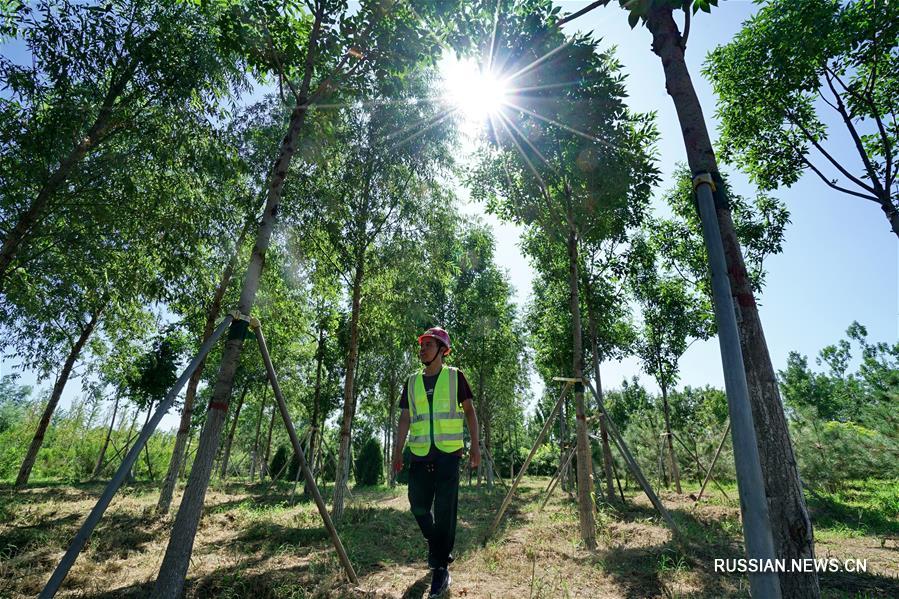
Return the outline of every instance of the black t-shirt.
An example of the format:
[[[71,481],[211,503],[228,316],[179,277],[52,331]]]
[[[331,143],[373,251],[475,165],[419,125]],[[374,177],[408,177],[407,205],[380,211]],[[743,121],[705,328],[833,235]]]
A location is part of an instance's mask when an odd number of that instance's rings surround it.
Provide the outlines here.
[[[457,397],[460,408],[464,401],[472,399],[473,395],[469,385],[461,370],[458,373]],[[438,371],[438,374],[433,376],[423,375],[423,381],[429,404],[432,406],[434,389],[440,374]],[[411,455],[411,461],[417,462],[424,461],[433,461],[438,452],[443,454],[432,441],[429,453],[425,456]],[[403,387],[402,393],[399,404],[401,410],[409,410],[408,387],[408,378],[407,383]],[[453,453],[455,455],[461,456],[463,452],[463,448]]]

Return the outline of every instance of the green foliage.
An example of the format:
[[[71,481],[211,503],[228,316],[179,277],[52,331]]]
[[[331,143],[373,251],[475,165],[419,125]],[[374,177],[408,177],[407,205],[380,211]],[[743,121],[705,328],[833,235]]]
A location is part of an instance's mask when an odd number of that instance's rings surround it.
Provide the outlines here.
[[[543,476],[552,476],[558,468],[560,457],[560,451],[558,445],[552,444],[545,444],[540,446],[532,459],[528,469],[528,474]]]
[[[32,479],[75,482],[86,480],[91,476],[107,431],[108,423],[99,422],[97,417],[99,410],[98,398],[88,397],[77,401],[67,409],[57,411],[47,432],[32,473]],[[0,417],[5,417],[5,427],[0,432],[0,480],[14,479],[47,400],[46,395],[31,396],[26,387],[12,387],[6,384],[0,399]],[[151,469],[156,480],[163,473],[172,450],[174,433],[157,431],[150,439],[147,452],[142,452],[133,470],[137,479],[147,479]],[[134,419],[122,417],[121,410],[117,422],[122,423],[112,431],[112,444],[122,448],[136,433],[126,422],[132,423]],[[103,472],[108,473],[119,465],[123,455],[115,455],[110,447],[106,454],[107,467]]]
[[[663,198],[673,213],[672,217],[656,221],[648,233],[649,243],[658,253],[662,264],[709,298],[712,296],[708,260],[693,189],[692,176],[686,165],[681,164],[676,168],[674,186],[665,192]],[[767,257],[781,252],[786,227],[789,222],[789,212],[781,201],[771,196],[760,193],[750,200],[734,192],[727,175],[722,174],[723,190],[729,204],[736,234],[743,252],[749,278],[754,292],[763,289],[765,275],[764,262]]]
[[[899,421],[896,417],[899,403],[899,344],[873,343],[868,341],[866,328],[854,321],[847,330],[847,338],[822,349],[815,361],[828,369],[824,372],[812,371],[805,356],[791,351],[785,370],[779,371],[778,376],[794,434],[794,440],[803,477],[811,483],[832,490],[838,489],[845,480],[870,477],[899,476],[895,459],[899,452]],[[851,371],[853,344],[861,349],[856,372]]]
[[[640,237],[632,243],[631,287],[642,311],[643,324],[636,346],[636,351],[642,362],[644,370],[654,377],[663,391],[673,388],[677,381],[680,358],[688,347],[688,339],[707,339],[712,331],[712,318],[710,302],[690,288],[681,277],[668,274],[659,268],[659,260],[652,248]]]
[[[356,457],[355,464],[356,484],[364,486],[371,486],[379,484],[383,479],[383,456],[380,445],[375,437],[368,437],[362,445],[361,449]]]
[[[871,0],[844,2],[836,0],[771,0],[763,5],[731,42],[709,54],[704,71],[718,97],[718,114],[721,124],[721,157],[742,167],[763,190],[795,183],[805,169],[810,169],[835,190],[880,202],[886,212],[899,209],[895,180],[899,167],[899,130],[895,121],[899,83],[899,8],[896,3]],[[827,146],[830,119],[841,124],[852,137],[859,160],[857,168],[848,167]],[[835,176],[827,173],[835,168],[840,173]]]

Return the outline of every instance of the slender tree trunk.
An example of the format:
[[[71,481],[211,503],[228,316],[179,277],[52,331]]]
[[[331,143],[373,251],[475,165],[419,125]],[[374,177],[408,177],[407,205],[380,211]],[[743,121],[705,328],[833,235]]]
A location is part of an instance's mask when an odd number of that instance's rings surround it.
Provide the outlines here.
[[[665,424],[666,437],[668,450],[671,466],[671,472],[674,479],[676,490],[678,494],[682,494],[682,490],[680,482],[680,473],[676,455],[674,449],[673,439],[670,422],[670,414],[667,396],[667,385],[664,381],[661,386],[661,390],[663,401],[663,408]]]
[[[250,472],[249,479],[251,484],[255,479],[256,469],[258,461],[259,440],[261,431],[261,425],[264,413],[265,403],[265,396],[263,391],[263,397],[260,401],[260,406],[259,413],[257,418],[256,427],[252,452],[252,461],[250,467]]]
[[[110,442],[111,434],[114,429],[114,425],[118,410],[121,394],[121,389],[117,388],[113,411],[104,441],[101,447],[95,467],[91,476],[91,479],[95,479],[99,476],[103,466],[106,451]]]
[[[70,376],[75,363],[78,359],[84,346],[92,334],[107,303],[105,296],[101,301],[99,306],[94,310],[88,323],[82,328],[79,336],[70,351],[57,378],[49,400],[40,420],[38,426],[19,471],[15,483],[15,488],[26,486],[51,419]]]
[[[144,455],[148,470],[148,477],[151,482],[155,479],[150,458],[149,451],[149,442],[144,445]],[[151,400],[149,404],[148,409],[143,428],[145,428],[151,417],[153,413],[154,401]]]
[[[570,482],[569,469],[564,464],[567,453],[568,434],[567,427],[567,400],[561,407],[559,415],[559,429],[560,433],[559,444],[559,468],[563,469],[560,472],[562,487],[563,489],[570,492]]]
[[[185,475],[186,467],[187,462],[190,455],[190,448],[192,441],[192,435],[188,434],[187,443],[184,455],[184,459],[181,460],[181,465],[179,470],[178,477],[183,479]]]
[[[728,275],[735,303],[743,357],[774,539],[777,557],[788,560],[814,558],[813,535],[776,379],[764,335],[756,304],[734,228],[730,208],[717,205],[716,210],[727,262]],[[683,41],[670,8],[653,8],[648,12],[646,24],[653,36],[652,50],[660,57],[664,71],[667,90],[674,102],[683,134],[689,166],[693,172],[709,172],[715,177],[719,172],[701,108],[684,59]],[[821,595],[817,575],[812,572],[780,575],[780,584],[783,598],[816,598]]]
[[[340,443],[338,453],[337,468],[333,498],[333,511],[332,516],[336,521],[342,518],[344,507],[345,486],[348,480],[350,447],[353,415],[355,410],[354,392],[353,387],[358,355],[358,333],[361,303],[361,291],[364,274],[364,254],[360,251],[357,257],[355,273],[353,281],[349,351],[346,363],[346,375],[344,389],[344,407],[340,433]]]
[[[309,451],[310,467],[314,477],[316,473],[316,447],[319,442],[318,431],[318,426],[320,407],[321,386],[324,352],[324,323],[320,321],[319,325],[317,351],[316,354],[316,374],[313,399],[313,407],[309,437]],[[308,484],[304,482],[304,495],[310,495],[312,490],[308,488]]]
[[[396,410],[398,398],[397,384],[395,379],[391,375],[390,388],[390,407],[388,429],[388,459],[387,466],[389,474],[389,484],[391,488],[395,486],[396,482],[396,473],[393,468],[392,463],[392,450],[396,441],[393,436],[393,428],[396,423]]]
[[[483,426],[484,431],[483,440],[483,445],[486,451],[482,451],[482,456],[486,456],[482,461],[485,462],[486,472],[486,482],[488,490],[492,490],[494,486],[494,472],[492,459],[486,457],[487,456],[492,456],[493,454],[491,440],[491,429],[489,416],[485,414],[485,418]]]
[[[577,453],[577,475],[580,530],[582,539],[589,550],[596,550],[594,507],[593,498],[592,459],[587,428],[583,383],[576,383],[575,388]],[[573,362],[572,367],[574,378],[583,377],[582,362],[582,341],[577,269],[578,265],[578,241],[571,211],[569,206],[569,233],[568,242],[570,285],[570,307],[572,319]]]
[[[249,323],[242,319],[234,319],[223,352],[219,371],[189,480],[180,505],[152,595],[156,599],[166,599],[181,596],[196,533],[233,386],[234,377]],[[249,315],[252,310],[264,266],[265,256],[277,218],[284,182],[307,114],[310,82],[324,10],[319,3],[310,35],[303,80],[297,102],[291,115],[287,133],[282,141],[277,158],[269,176],[267,200],[243,283],[238,309],[242,315]]]
[[[606,492],[609,502],[615,501],[615,494],[613,478],[612,461],[612,455],[609,443],[607,426],[604,414],[599,413],[600,432],[602,447],[604,473],[606,484]],[[603,389],[601,379],[597,331],[595,315],[590,310],[589,315],[589,321],[593,350],[593,362],[595,385],[596,391],[599,396],[597,402],[601,402],[603,398]]]
[[[205,357],[189,379],[173,451],[157,504],[156,511],[157,515],[166,515],[170,508],[174,491],[185,454],[186,441],[190,433],[192,416],[197,389],[205,367]],[[213,332],[221,312],[222,301],[232,279],[242,246],[253,221],[248,219],[236,242],[234,251],[222,273],[220,280],[206,314],[206,321],[198,346],[202,346]]]
[[[234,436],[238,425],[239,417],[245,397],[248,391],[248,385],[245,385],[242,391],[236,407],[233,420],[232,425],[226,440],[220,474],[220,478],[224,480],[227,476],[227,468]]]
[[[269,461],[271,456],[271,448],[273,431],[273,427],[277,411],[278,411],[277,406],[273,405],[269,424],[268,428],[266,445],[264,455],[263,463],[264,471],[260,471],[260,482],[266,473],[271,474],[269,465]]]

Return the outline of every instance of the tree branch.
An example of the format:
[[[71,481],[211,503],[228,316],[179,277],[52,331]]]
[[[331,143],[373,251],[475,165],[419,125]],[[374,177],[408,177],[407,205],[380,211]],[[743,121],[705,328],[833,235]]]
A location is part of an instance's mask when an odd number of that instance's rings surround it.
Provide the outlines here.
[[[815,146],[815,148],[845,176],[857,185],[873,194],[876,193],[873,187],[867,185],[862,181],[853,175],[826,151],[817,139],[803,126],[799,120],[792,115],[791,111],[787,110],[784,115],[796,126],[802,131],[806,139]]]
[[[835,95],[838,105],[839,111],[846,125],[855,144],[857,151],[861,158],[864,164],[869,177],[874,187],[871,191],[880,198],[884,194],[876,172],[862,143],[859,135],[852,120],[848,114],[840,96],[837,92],[834,86],[831,78],[827,73],[829,72],[835,74],[830,68],[825,65],[825,78],[831,90]]]
[[[804,156],[800,159],[820,177],[822,181],[832,188],[841,192],[874,202],[880,204],[880,202],[874,195],[867,195],[847,189],[838,185],[833,181],[829,179]]]
[[[606,5],[610,0],[596,0],[582,9],[574,13],[568,14],[555,23],[559,28],[563,25],[589,12],[598,7]]]

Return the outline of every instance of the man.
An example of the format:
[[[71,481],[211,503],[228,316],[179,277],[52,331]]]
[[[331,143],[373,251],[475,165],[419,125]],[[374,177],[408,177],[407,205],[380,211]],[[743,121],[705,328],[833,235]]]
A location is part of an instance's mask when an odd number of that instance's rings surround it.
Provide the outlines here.
[[[464,415],[471,438],[470,464],[474,468],[480,464],[477,418],[471,401],[473,392],[460,370],[443,365],[444,358],[452,351],[448,333],[440,327],[432,327],[419,337],[419,356],[425,371],[409,375],[400,403],[401,410],[392,465],[397,473],[403,467],[403,448],[409,431],[410,464],[408,492],[411,510],[428,544],[428,564],[432,571],[430,598],[438,598],[448,590],[451,580],[448,569],[455,538],[459,480],[459,463],[464,450],[462,423]]]

